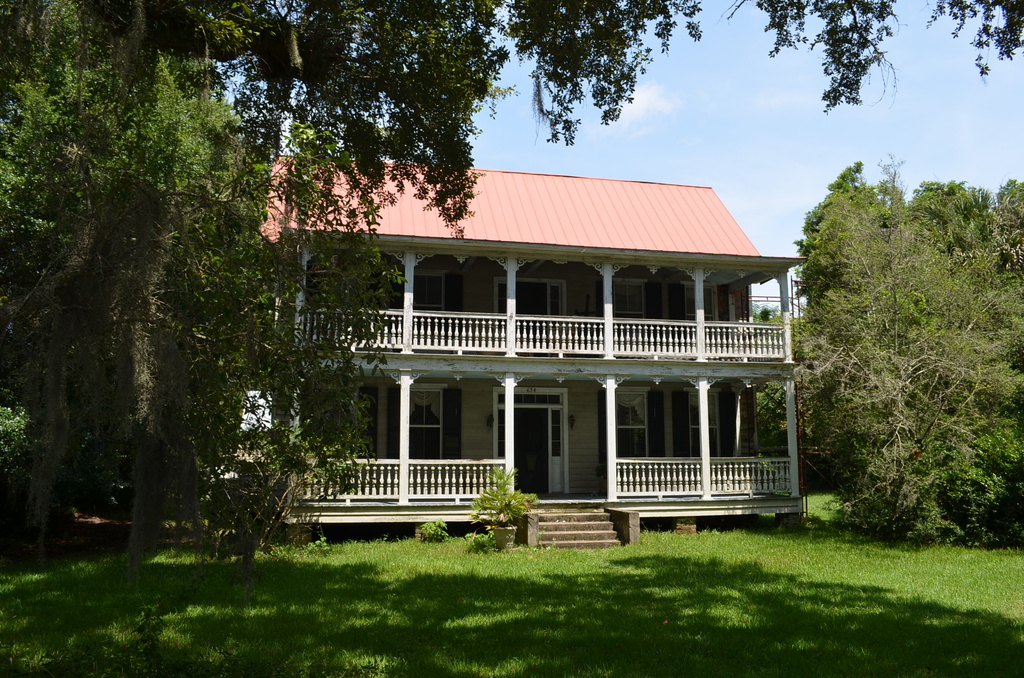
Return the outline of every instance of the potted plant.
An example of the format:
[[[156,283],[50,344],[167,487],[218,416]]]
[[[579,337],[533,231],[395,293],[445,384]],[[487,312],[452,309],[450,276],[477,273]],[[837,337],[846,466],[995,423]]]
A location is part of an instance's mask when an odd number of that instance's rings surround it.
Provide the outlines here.
[[[503,467],[496,467],[491,471],[487,488],[473,501],[473,509],[470,515],[472,521],[484,524],[486,528],[494,533],[496,547],[500,550],[511,548],[514,541],[517,524],[537,501],[536,494],[525,493],[515,488],[516,470],[508,470]]]

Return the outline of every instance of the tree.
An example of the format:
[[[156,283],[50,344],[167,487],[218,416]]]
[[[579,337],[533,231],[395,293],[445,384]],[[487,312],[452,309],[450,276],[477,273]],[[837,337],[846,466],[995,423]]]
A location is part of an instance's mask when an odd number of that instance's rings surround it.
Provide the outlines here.
[[[973,442],[1009,414],[1023,381],[1013,366],[1024,312],[1021,279],[1007,272],[989,245],[991,230],[978,224],[993,222],[989,205],[975,189],[936,192],[934,185],[925,184],[907,205],[895,168],[888,166],[884,182],[868,185],[859,164],[842,173],[826,200],[809,214],[800,251],[808,258],[803,270],[809,300],[798,332],[808,441],[830,453],[837,470],[842,513],[851,524],[878,535],[933,540],[948,537],[952,531],[951,516],[940,500],[940,482],[950,469],[974,457]],[[956,216],[936,228],[938,214]]]
[[[492,2],[280,3],[14,2],[0,0],[0,265],[0,318],[4,379],[22,393],[35,450],[30,492],[32,518],[40,528],[41,546],[59,472],[89,443],[112,460],[129,460],[135,492],[131,549],[133,567],[154,541],[169,511],[185,527],[235,530],[247,555],[266,534],[266,508],[288,502],[283,478],[328,473],[344,478],[345,460],[361,451],[361,413],[352,345],[372,343],[380,309],[398,273],[373,246],[374,213],[398,192],[410,189],[437,208],[455,231],[471,196],[470,117],[491,93],[498,70],[510,55],[502,40],[511,36],[522,52],[547,63],[545,80],[570,93],[553,103],[552,121],[567,139],[575,128],[570,113],[586,90],[612,115],[624,101],[649,50],[642,41],[649,21],[665,45],[682,2],[617,0],[576,7],[573,15],[549,16],[542,6],[509,8]],[[328,243],[312,234],[283,233],[271,239],[262,231],[268,198],[303,223],[321,225],[335,233]],[[281,419],[296,420],[296,426],[240,426],[265,400],[268,394]],[[330,332],[294,330],[315,327],[324,308],[347,333],[340,343]],[[577,38],[574,64],[557,63],[550,52]],[[301,289],[308,303],[292,305]],[[558,41],[546,31],[565,29]]]

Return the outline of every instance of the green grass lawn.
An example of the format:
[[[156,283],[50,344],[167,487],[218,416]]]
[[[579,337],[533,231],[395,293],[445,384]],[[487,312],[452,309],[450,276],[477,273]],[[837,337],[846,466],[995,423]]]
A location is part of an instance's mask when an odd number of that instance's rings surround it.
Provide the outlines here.
[[[759,529],[680,535],[645,531],[638,545],[601,551],[520,550],[501,554],[470,554],[462,540],[439,544],[405,542],[350,543],[263,558],[251,607],[242,609],[242,585],[231,563],[197,565],[189,556],[164,554],[146,564],[137,584],[127,581],[123,557],[65,560],[44,569],[7,565],[0,574],[0,673],[29,670],[44,674],[116,675],[174,670],[189,675],[482,676],[1024,676],[1024,555],[1018,552],[887,545],[848,535],[819,517],[799,529],[777,530],[766,519]],[[151,609],[149,633],[136,632],[144,609]],[[823,513],[819,501],[811,503],[814,515]]]

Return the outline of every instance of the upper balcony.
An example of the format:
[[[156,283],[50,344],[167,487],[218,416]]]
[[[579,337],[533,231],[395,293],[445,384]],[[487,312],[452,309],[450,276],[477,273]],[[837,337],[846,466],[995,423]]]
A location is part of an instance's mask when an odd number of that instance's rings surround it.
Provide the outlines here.
[[[781,362],[786,360],[786,339],[784,325],[746,322],[704,322],[674,320],[612,319],[610,341],[606,341],[606,321],[598,317],[516,315],[510,320],[506,314],[441,311],[413,311],[408,333],[404,311],[383,311],[383,326],[376,346],[366,348],[428,354],[539,356],[563,358],[639,358],[659,360],[724,360],[762,362]],[[338,334],[328,314],[307,315],[304,323],[306,332]],[[510,327],[514,341],[509,341]]]

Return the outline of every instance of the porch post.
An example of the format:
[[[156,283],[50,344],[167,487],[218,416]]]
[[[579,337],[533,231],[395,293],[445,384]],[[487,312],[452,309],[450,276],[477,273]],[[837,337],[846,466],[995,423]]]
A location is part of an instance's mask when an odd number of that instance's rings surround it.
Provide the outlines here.
[[[506,356],[516,356],[516,296],[518,261],[514,257],[510,256],[505,259],[506,277]]]
[[[616,399],[617,379],[612,375],[607,375],[604,380],[606,412],[605,416],[606,428],[605,436],[606,444],[606,471],[607,497],[608,501],[617,501],[617,427],[616,416],[617,412]]]
[[[295,325],[296,329],[300,328],[305,329],[302,325],[302,310],[306,303],[305,284],[305,279],[299,287],[296,298]],[[300,253],[301,270],[304,277],[307,275],[307,269],[311,256],[308,250],[303,246]]]
[[[516,382],[514,373],[508,372],[504,378],[504,390],[505,406],[504,410],[505,432],[505,469],[511,472],[515,465],[515,442],[514,393]]]
[[[785,362],[793,362],[792,349],[791,324],[791,303],[788,271],[777,276],[777,280],[780,288],[780,308],[782,317],[784,332],[783,336],[784,346],[784,358]]]
[[[796,413],[796,392],[794,379],[790,378],[785,381],[786,412],[787,422],[787,443],[789,458],[790,481],[791,486],[790,497],[800,497],[799,460]]]
[[[702,361],[706,359],[705,312],[704,284],[705,276],[705,269],[698,268],[693,270],[695,309],[696,333],[696,342],[697,360]]]
[[[603,325],[604,341],[604,357],[610,359],[614,357],[614,332],[613,309],[613,281],[614,269],[612,263],[602,263],[602,269],[603,311],[604,327]]]
[[[414,282],[415,270],[417,257],[415,253],[406,252],[403,256],[405,284],[404,285],[403,302],[402,353],[411,353],[411,348],[413,333]]]
[[[699,377],[697,381],[698,397],[699,428],[701,468],[701,482],[702,498],[711,499],[711,466],[710,443],[709,408],[708,396],[710,383],[707,377]]]
[[[399,504],[408,504],[410,491],[409,465],[410,443],[411,385],[413,381],[412,375],[407,372],[402,372],[399,379],[400,391],[399,433]]]

